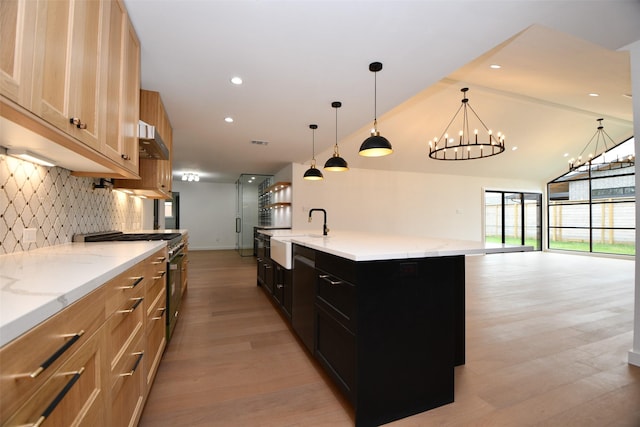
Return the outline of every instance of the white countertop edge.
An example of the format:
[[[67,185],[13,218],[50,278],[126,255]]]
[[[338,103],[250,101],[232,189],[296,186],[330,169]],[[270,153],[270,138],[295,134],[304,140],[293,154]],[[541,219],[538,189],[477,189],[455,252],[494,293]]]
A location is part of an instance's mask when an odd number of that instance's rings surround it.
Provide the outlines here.
[[[65,308],[87,295],[121,273],[125,271],[151,255],[166,246],[166,241],[147,241],[148,249],[142,251],[109,269],[89,278],[83,284],[72,289],[67,290],[56,296],[52,295],[50,300],[32,309],[26,310],[20,315],[8,321],[3,320],[0,326],[0,347],[12,341]],[[67,243],[62,245],[58,245],[25,252],[22,256],[37,256],[38,252],[52,251],[61,246],[72,245],[76,246],[85,245],[90,248],[93,243]],[[123,241],[119,243],[114,242],[106,244],[122,245]]]
[[[434,239],[422,237],[346,232],[344,234],[336,233],[335,238],[329,237],[313,237],[305,231],[291,230],[286,234],[273,236],[270,238],[281,241],[289,241],[306,247],[354,261],[379,261],[384,260],[452,256],[473,255],[512,252],[532,251],[534,247],[528,246],[501,244],[485,244],[481,242],[463,241],[452,239]],[[366,239],[373,239],[384,243],[385,239],[389,239],[390,249],[367,247]],[[360,239],[364,239],[363,244],[359,243]],[[405,250],[404,241],[409,249]]]

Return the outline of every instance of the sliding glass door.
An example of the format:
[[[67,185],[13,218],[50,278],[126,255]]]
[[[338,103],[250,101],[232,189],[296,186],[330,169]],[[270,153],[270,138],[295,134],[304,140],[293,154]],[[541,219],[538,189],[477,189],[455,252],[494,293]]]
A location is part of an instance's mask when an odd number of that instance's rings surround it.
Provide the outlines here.
[[[521,244],[533,246],[535,250],[541,250],[542,244],[541,240],[542,232],[541,216],[542,212],[542,194],[534,193],[496,191],[485,191],[485,242],[492,243]]]

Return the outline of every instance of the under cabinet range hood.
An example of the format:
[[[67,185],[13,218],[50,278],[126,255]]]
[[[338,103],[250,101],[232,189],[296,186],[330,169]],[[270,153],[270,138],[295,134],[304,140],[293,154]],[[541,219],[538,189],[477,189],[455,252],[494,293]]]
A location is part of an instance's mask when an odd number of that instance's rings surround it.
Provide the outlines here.
[[[155,127],[141,120],[139,122],[139,154],[140,158],[143,158],[159,160],[169,160],[169,150]]]

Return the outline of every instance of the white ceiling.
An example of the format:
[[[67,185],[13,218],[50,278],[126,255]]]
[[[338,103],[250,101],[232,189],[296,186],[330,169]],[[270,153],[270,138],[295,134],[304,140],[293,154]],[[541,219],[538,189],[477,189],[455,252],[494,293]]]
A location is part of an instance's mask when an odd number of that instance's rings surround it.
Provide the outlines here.
[[[598,118],[604,118],[605,130],[617,141],[633,136],[629,56],[622,48],[640,39],[640,1],[609,0],[527,1],[408,1],[148,0],[124,0],[142,45],[142,88],[160,91],[174,130],[174,175],[186,171],[199,172],[205,181],[234,182],[241,173],[272,174],[291,162],[308,163],[311,157],[311,122],[319,125],[315,133],[316,155],[319,167],[331,155],[336,136],[336,116],[331,101],[340,101],[337,132],[341,154],[351,167],[548,180],[566,171],[565,153],[576,157],[595,132]],[[443,162],[427,158],[427,140],[440,136],[460,105],[462,87],[469,87],[469,103],[489,127],[506,133],[507,152],[492,158],[459,162]],[[377,75],[377,108],[379,131],[392,142],[394,154],[383,158],[363,158],[357,155],[359,145],[368,135],[374,116],[374,75],[368,69],[369,62],[380,61],[385,66]],[[229,80],[236,74],[244,79],[244,85],[234,87]],[[494,62],[503,66],[498,71],[487,67]],[[253,145],[252,140],[269,141],[268,145]],[[234,124],[224,123],[225,116],[233,116]]]

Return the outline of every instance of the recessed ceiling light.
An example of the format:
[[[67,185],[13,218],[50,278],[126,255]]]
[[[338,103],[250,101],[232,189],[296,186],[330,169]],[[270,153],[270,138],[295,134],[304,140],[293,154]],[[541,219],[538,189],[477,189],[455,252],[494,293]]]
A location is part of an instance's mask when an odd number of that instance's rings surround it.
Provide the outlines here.
[[[242,78],[238,76],[235,76],[230,79],[230,81],[235,85],[241,85],[243,82]]]
[[[491,63],[490,68],[495,69],[500,69],[501,67],[501,65],[497,64],[492,64]]]
[[[569,155],[569,153],[565,152],[563,155],[563,157],[568,157]]]
[[[519,148],[517,146],[513,146],[511,149],[513,151],[515,151]]]
[[[224,121],[228,123],[233,123],[234,121],[235,120],[231,117],[225,117]]]
[[[589,93],[589,96],[592,97],[597,97],[600,95],[597,93]]]

